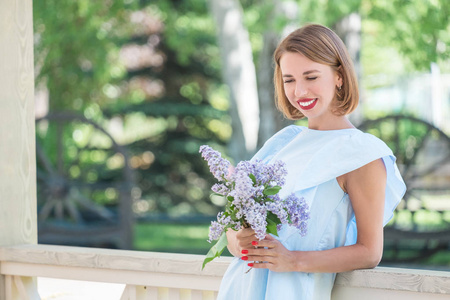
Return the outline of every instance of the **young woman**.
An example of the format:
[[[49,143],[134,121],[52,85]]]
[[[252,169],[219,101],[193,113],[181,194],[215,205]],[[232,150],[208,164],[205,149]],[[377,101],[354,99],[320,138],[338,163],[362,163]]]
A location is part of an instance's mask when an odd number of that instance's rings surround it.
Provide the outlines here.
[[[358,86],[353,66],[344,44],[334,32],[322,25],[307,25],[293,32],[281,42],[274,54],[275,66],[275,83],[278,108],[290,119],[308,118],[308,127],[288,126],[269,139],[255,157],[267,162],[282,160],[286,163],[288,172],[286,183],[280,192],[281,197],[294,193],[305,198],[310,208],[310,217],[307,236],[302,237],[292,228],[286,225],[279,233],[279,237],[269,236],[258,242],[252,229],[228,230],[227,235],[230,251],[235,257],[223,278],[218,299],[238,300],[280,299],[329,300],[336,273],[364,268],[374,268],[381,261],[383,246],[383,227],[392,217],[393,211],[405,193],[405,185],[398,171],[392,151],[380,140],[355,128],[346,117],[358,104]]]

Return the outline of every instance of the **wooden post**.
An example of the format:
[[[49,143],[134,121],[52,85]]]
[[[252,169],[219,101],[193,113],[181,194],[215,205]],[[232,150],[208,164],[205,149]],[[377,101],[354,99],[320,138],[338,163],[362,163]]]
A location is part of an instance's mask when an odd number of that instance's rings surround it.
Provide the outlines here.
[[[0,246],[22,244],[37,244],[36,174],[34,111],[34,74],[33,41],[32,0],[0,0]],[[22,278],[23,285],[31,299],[35,299],[36,280],[32,278]],[[6,299],[6,290],[12,288],[12,299],[18,299],[19,295],[14,294],[17,286],[9,287],[5,285],[5,276],[0,276],[0,300]]]

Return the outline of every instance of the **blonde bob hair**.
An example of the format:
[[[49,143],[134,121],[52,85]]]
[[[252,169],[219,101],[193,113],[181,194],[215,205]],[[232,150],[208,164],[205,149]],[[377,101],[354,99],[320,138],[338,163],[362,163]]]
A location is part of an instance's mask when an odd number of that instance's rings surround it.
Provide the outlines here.
[[[354,67],[347,50],[341,39],[330,29],[324,26],[316,24],[308,24],[296,30],[286,37],[278,46],[274,53],[275,68],[274,79],[277,107],[287,118],[295,121],[305,117],[298,109],[291,105],[285,94],[284,83],[280,66],[280,60],[283,54],[287,52],[299,53],[311,60],[318,63],[330,66],[342,78],[342,85],[341,89],[335,88],[335,95],[333,101],[333,113],[337,115],[345,115],[350,113],[357,107],[359,99],[358,84]]]

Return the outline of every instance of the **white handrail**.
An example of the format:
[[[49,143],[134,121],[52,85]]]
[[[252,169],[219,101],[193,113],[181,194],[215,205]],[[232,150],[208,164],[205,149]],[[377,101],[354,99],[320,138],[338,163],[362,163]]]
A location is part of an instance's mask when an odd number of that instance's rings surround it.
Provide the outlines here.
[[[127,284],[123,299],[150,299],[149,295],[177,293],[176,299],[213,299],[215,294],[218,290],[223,275],[231,260],[231,257],[223,257],[210,262],[202,272],[201,267],[204,256],[198,255],[118,250],[47,245],[37,244],[0,247],[0,274],[10,276],[48,277],[54,278]],[[407,299],[444,299],[450,296],[450,272],[424,270],[389,268],[378,268],[367,270],[360,270],[338,274],[332,299],[357,299],[352,294],[361,296],[361,291],[366,295],[364,300],[369,300],[371,293],[378,296],[396,292],[399,296],[395,299],[402,299],[402,295]],[[146,296],[133,298],[125,295],[143,294],[144,288]],[[416,298],[411,298],[412,294],[416,294]],[[183,297],[187,292],[189,296]]]

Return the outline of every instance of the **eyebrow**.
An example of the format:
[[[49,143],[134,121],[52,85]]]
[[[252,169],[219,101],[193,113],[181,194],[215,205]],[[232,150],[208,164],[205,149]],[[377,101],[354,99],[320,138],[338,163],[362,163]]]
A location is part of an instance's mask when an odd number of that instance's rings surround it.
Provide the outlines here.
[[[302,74],[305,75],[307,75],[312,73],[316,73],[316,72],[320,73],[320,71],[318,70],[308,70],[310,71],[306,71]]]
[[[318,70],[311,70],[303,72],[303,75],[308,75],[312,73],[316,73],[316,72],[320,73],[320,71]],[[289,74],[285,74],[281,77],[292,77],[294,76]]]

